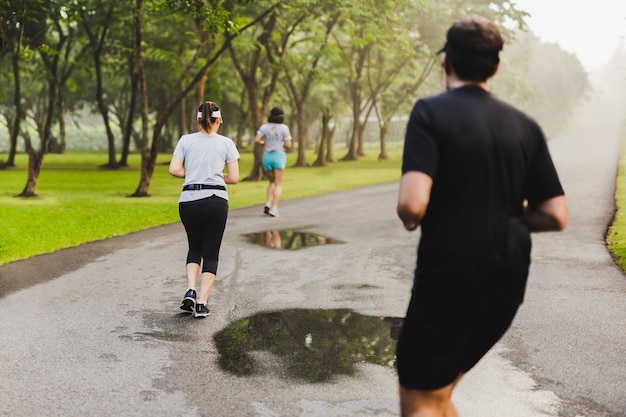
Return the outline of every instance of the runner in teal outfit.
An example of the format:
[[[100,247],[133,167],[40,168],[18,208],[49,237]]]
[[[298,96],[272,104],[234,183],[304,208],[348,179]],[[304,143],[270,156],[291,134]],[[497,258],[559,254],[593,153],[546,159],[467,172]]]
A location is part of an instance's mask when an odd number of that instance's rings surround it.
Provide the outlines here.
[[[274,107],[271,112],[268,118],[268,123],[262,125],[258,130],[254,141],[264,145],[264,153],[262,159],[263,169],[269,181],[266,193],[266,201],[264,209],[264,213],[274,217],[279,216],[278,207],[282,193],[284,170],[286,166],[286,156],[285,149],[290,149],[292,145],[292,138],[288,126],[284,124],[284,111],[279,107]]]

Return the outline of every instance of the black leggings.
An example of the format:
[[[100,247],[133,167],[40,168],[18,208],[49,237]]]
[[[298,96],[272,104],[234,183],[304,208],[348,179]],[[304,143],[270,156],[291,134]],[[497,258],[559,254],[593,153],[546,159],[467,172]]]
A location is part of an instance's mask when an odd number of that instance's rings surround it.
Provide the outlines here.
[[[228,215],[228,201],[222,198],[215,196],[195,201],[179,203],[179,214],[187,235],[189,248],[187,258],[187,264],[191,263],[202,264],[202,273],[208,272],[216,275],[217,270],[219,253]]]

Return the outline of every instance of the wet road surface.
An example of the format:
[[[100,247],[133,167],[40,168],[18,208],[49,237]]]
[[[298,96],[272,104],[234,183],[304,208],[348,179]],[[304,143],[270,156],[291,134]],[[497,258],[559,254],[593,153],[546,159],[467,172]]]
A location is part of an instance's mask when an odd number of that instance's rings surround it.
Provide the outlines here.
[[[174,224],[0,266],[0,416],[322,416],[326,417],[389,416],[398,415],[396,378],[393,366],[394,337],[408,300],[419,233],[406,233],[395,215],[396,183],[283,202],[279,219],[262,215],[262,205],[230,212],[216,283],[209,301],[211,317],[196,320],[177,309],[185,289],[186,239],[182,225]],[[594,127],[555,139],[550,144],[567,193],[571,211],[571,227],[564,233],[535,236],[528,294],[510,332],[459,385],[455,400],[461,417],[534,417],[549,416],[626,417],[626,280],[604,248],[603,236],[613,212],[613,193],[619,132],[616,120],[597,117]],[[251,241],[248,235],[263,236]]]

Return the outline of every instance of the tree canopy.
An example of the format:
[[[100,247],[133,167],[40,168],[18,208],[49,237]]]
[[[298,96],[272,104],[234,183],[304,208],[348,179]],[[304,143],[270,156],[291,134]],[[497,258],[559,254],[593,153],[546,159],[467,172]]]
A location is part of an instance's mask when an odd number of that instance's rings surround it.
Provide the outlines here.
[[[499,24],[508,40],[503,59],[504,74],[494,82],[495,92],[537,115],[550,111],[551,130],[562,126],[573,108],[589,88],[587,75],[575,57],[522,31],[527,14],[507,0],[399,0],[349,0],[338,2],[327,0],[135,0],[127,2],[105,2],[93,0],[7,0],[0,4],[0,113],[7,127],[9,155],[3,166],[14,166],[14,154],[20,150],[29,153],[29,174],[21,196],[34,196],[45,153],[66,151],[66,122],[79,122],[86,109],[101,118],[102,144],[109,151],[103,165],[110,170],[126,165],[128,153],[135,148],[143,156],[139,182],[132,196],[149,196],[152,175],[159,152],[170,151],[179,136],[193,128],[195,109],[207,98],[219,103],[227,121],[223,133],[233,138],[241,149],[252,147],[256,163],[246,180],[259,180],[263,174],[260,165],[261,149],[250,141],[273,105],[285,107],[298,154],[296,166],[324,165],[334,160],[333,134],[340,123],[347,132],[345,161],[363,156],[367,126],[377,126],[380,145],[379,159],[386,158],[385,144],[394,123],[408,113],[416,98],[441,90],[441,71],[436,51],[442,46],[448,25],[466,14],[481,14]],[[313,164],[306,160],[305,150],[314,146],[319,157]]]

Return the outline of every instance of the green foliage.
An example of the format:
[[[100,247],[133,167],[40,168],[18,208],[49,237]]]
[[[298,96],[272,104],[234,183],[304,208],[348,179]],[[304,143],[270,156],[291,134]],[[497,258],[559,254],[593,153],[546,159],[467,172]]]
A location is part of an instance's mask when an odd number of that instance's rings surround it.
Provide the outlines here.
[[[622,132],[615,198],[616,210],[614,219],[607,234],[607,240],[608,247],[618,265],[626,272],[626,121],[622,126]],[[591,115],[597,120],[598,117],[606,117],[607,112],[612,117],[625,116],[626,78],[623,73],[626,66],[626,51],[622,49],[613,56],[606,68],[600,76],[602,83],[598,86],[608,93],[614,106],[609,109],[602,109],[602,114]]]
[[[622,269],[626,271],[626,135],[622,141],[618,170],[618,175],[616,183],[616,213],[612,223],[608,231],[606,239],[608,248],[616,262]]]
[[[39,0],[3,0],[0,4],[0,35],[2,35],[2,41],[0,45],[2,53],[19,51],[28,45],[36,49],[43,41],[43,34],[45,34],[47,25],[46,16],[48,9],[47,1]]]
[[[512,39],[503,22],[515,22],[521,27],[526,13],[518,10],[509,1],[459,0],[386,0],[372,1],[292,0],[281,2],[270,0],[239,1],[171,0],[145,0],[143,11],[144,60],[149,89],[149,109],[154,118],[166,114],[166,136],[175,137],[187,127],[178,111],[192,114],[203,88],[191,91],[177,110],[164,112],[172,95],[187,85],[225,40],[224,33],[234,34],[272,7],[277,20],[270,34],[274,58],[284,45],[287,54],[274,62],[263,56],[257,72],[245,74],[257,81],[245,84],[237,75],[233,64],[224,54],[214,66],[221,76],[206,76],[206,99],[217,101],[229,112],[228,128],[256,123],[253,104],[244,90],[255,84],[262,93],[272,89],[271,95],[258,94],[262,107],[269,101],[295,110],[298,99],[306,99],[306,105],[297,107],[306,113],[302,119],[309,130],[317,121],[322,108],[330,108],[335,117],[359,115],[373,100],[381,101],[385,119],[405,115],[417,96],[441,91],[441,82],[427,80],[417,88],[415,82],[443,43],[445,31],[454,20],[469,13],[483,14],[498,23]],[[47,33],[58,38],[51,16],[55,15],[62,28],[76,27],[76,41],[66,63],[76,66],[72,72],[60,69],[58,76],[71,75],[65,82],[68,111],[77,111],[85,101],[91,107],[95,96],[93,63],[88,53],[83,53],[81,62],[75,59],[86,43],[84,31],[78,30],[79,22],[86,24],[97,34],[105,34],[102,55],[105,103],[118,118],[128,114],[131,78],[136,71],[132,59],[133,31],[132,8],[129,2],[110,3],[93,0],[76,0],[64,3],[23,0],[3,2],[0,8],[10,40],[23,39],[22,53],[35,50],[45,39],[34,34]],[[37,101],[32,98],[41,96],[44,70],[37,54],[21,63],[24,103],[29,114],[41,117]],[[259,46],[259,38],[269,17],[268,15],[232,44],[244,63]],[[525,83],[514,80],[506,90],[516,99],[528,100],[537,80]],[[332,29],[331,38],[335,40],[324,46],[326,25],[336,19],[338,23]],[[2,92],[3,105],[12,106],[11,92]],[[49,38],[43,47],[55,54],[53,39]],[[561,70],[571,67],[566,56],[565,61],[554,68]],[[24,38],[18,38],[20,25],[26,30]],[[351,96],[348,86],[362,92]],[[191,59],[199,51],[199,60]],[[545,108],[554,107],[552,103],[546,103]],[[353,108],[362,109],[351,114]],[[319,58],[313,69],[312,62]]]
[[[221,1],[210,3],[204,0],[157,0],[153,2],[153,10],[158,13],[166,15],[172,14],[180,16],[188,16],[200,25],[205,31],[214,33],[223,31],[233,27],[233,22],[229,21],[230,14],[222,5]]]

